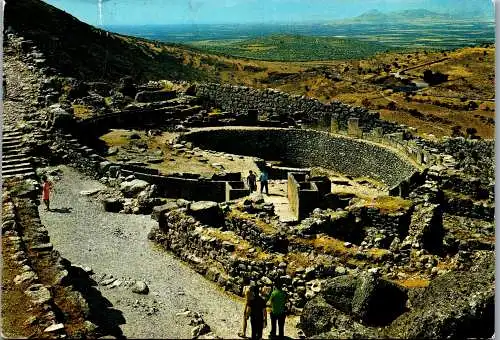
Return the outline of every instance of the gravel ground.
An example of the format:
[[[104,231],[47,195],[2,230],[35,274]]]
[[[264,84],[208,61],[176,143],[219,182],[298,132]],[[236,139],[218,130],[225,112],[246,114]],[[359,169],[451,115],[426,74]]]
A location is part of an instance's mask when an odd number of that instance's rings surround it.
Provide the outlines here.
[[[73,169],[61,166],[62,172],[61,180],[53,184],[56,191],[51,200],[51,206],[56,212],[46,212],[41,204],[39,209],[42,222],[48,229],[54,248],[73,263],[91,267],[94,272],[92,278],[98,282],[105,278],[112,276],[126,283],[135,280],[144,280],[148,285],[151,292],[147,295],[134,294],[125,284],[117,287],[97,286],[100,292],[112,305],[113,318],[127,338],[190,338],[192,326],[188,325],[190,318],[175,315],[186,308],[201,314],[205,321],[217,335],[226,338],[235,338],[240,326],[243,305],[242,300],[226,293],[168,253],[158,248],[147,239],[147,233],[156,222],[148,216],[140,215],[129,215],[104,212],[99,203],[93,198],[80,194],[81,191],[105,187],[98,182],[84,177]],[[297,336],[295,325],[298,318],[287,318],[286,333],[293,337]],[[269,333],[267,328],[263,334]]]

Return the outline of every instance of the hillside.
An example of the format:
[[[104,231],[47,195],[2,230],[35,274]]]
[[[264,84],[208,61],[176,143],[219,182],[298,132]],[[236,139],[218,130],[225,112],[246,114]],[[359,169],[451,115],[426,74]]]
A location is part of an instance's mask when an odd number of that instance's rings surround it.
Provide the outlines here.
[[[313,97],[325,102],[337,99],[349,104],[364,106],[381,112],[382,118],[417,128],[419,134],[433,134],[437,136],[464,134],[468,128],[475,129],[479,137],[494,138],[495,107],[494,103],[495,45],[487,45],[463,48],[451,51],[435,51],[425,50],[402,53],[378,53],[368,58],[293,62],[253,60],[228,56],[228,50],[220,45],[220,54],[212,54],[187,46],[167,44],[106,32],[83,23],[63,12],[38,0],[17,0],[6,5],[6,29],[10,26],[27,39],[32,39],[45,55],[51,66],[65,75],[87,80],[115,81],[124,76],[131,75],[138,82],[157,79],[212,81],[263,88],[274,88],[294,94]],[[425,70],[444,73],[448,76],[447,81],[408,92],[398,90],[406,84],[390,75],[400,73],[410,81],[422,82]],[[254,41],[252,49],[247,43],[248,53],[271,53],[271,44],[277,39],[269,37]],[[303,37],[283,37],[283,44],[292,50]],[[319,39],[308,37],[309,43],[338,42],[335,38]],[[333,53],[326,48],[318,52],[316,48],[310,48],[315,53]],[[286,50],[281,46],[283,53],[295,53]],[[244,45],[240,42],[239,48],[243,50]]]
[[[130,75],[137,79],[166,78],[172,78],[192,80],[209,78],[209,73],[183,64],[183,55],[149,43],[141,39],[131,39],[115,34],[111,34],[79,21],[74,17],[52,6],[37,0],[17,0],[7,2],[5,9],[5,28],[11,27],[26,39],[34,40],[46,57],[48,64],[64,74],[88,80],[98,80],[103,79],[116,80],[124,75]]]

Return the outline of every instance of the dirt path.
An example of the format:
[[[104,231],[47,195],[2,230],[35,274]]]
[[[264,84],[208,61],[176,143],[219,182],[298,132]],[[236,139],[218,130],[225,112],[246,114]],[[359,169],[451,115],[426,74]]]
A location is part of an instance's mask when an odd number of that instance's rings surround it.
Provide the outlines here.
[[[227,294],[166,252],[156,248],[147,238],[147,233],[156,222],[148,216],[107,213],[103,211],[99,203],[90,197],[84,196],[79,192],[103,187],[99,182],[85,178],[73,169],[62,167],[63,172],[61,180],[55,183],[56,192],[52,200],[51,207],[62,212],[46,212],[40,205],[40,214],[42,222],[48,229],[54,247],[73,263],[91,267],[95,273],[92,278],[99,282],[105,274],[123,281],[144,280],[148,285],[151,292],[147,295],[136,294],[124,285],[112,288],[100,285],[97,287],[105,298],[109,300],[115,309],[123,313],[123,318],[115,318],[125,337],[142,338],[190,338],[192,326],[188,325],[190,318],[175,315],[185,308],[201,314],[206,322],[218,336],[226,338],[235,338],[240,326],[240,317],[243,307],[242,301]],[[292,336],[296,336],[295,326],[297,319],[288,318],[287,331]]]

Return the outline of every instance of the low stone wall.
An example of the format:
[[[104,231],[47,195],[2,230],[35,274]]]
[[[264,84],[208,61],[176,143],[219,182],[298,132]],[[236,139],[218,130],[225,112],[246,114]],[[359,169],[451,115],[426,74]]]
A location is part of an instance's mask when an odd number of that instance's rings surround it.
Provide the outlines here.
[[[313,130],[269,128],[211,128],[187,133],[182,138],[202,148],[232,153],[258,157],[270,160],[280,160],[291,166],[304,167],[321,166],[348,175],[356,177],[367,176],[382,181],[391,187],[412,176],[417,169],[409,162],[387,149],[378,145],[360,140]]]
[[[212,83],[200,83],[196,85],[196,95],[206,101],[211,105],[222,108],[222,110],[237,113],[245,113],[251,110],[257,110],[263,114],[268,114],[273,116],[288,117],[307,120],[314,122],[324,123],[325,126],[329,126],[332,117],[337,120],[340,128],[347,129],[347,122],[350,117],[358,117],[360,125],[364,131],[368,131],[376,127],[381,127],[386,132],[394,132],[402,130],[399,126],[393,123],[383,121],[379,119],[380,114],[361,107],[354,107],[335,101],[328,104],[324,104],[317,100],[303,96],[292,95],[272,89],[260,90],[248,87],[227,85]]]
[[[210,280],[215,282],[226,290],[238,295],[242,295],[245,280],[253,280],[263,287],[271,288],[272,280],[279,278],[284,282],[284,288],[288,293],[291,312],[300,311],[308,299],[314,296],[306,287],[311,287],[313,281],[319,278],[335,275],[335,267],[324,268],[320,265],[312,266],[306,270],[299,268],[291,274],[287,274],[288,263],[281,261],[281,255],[276,253],[267,253],[266,260],[246,257],[247,250],[239,253],[238,236],[232,237],[226,234],[225,238],[209,236],[205,231],[219,230],[207,227],[186,214],[181,210],[174,210],[167,213],[160,219],[159,228],[150,233],[149,238],[159,243],[186,262],[198,272]],[[235,229],[244,227],[238,220],[232,224]]]
[[[4,269],[20,273],[13,278],[14,289],[10,282],[5,286],[2,294],[15,294],[15,291],[24,291],[30,302],[30,306],[17,306],[25,311],[24,316],[34,318],[37,324],[29,323],[32,330],[34,326],[38,330],[31,337],[43,338],[49,335],[59,337],[65,336],[74,337],[95,337],[96,325],[89,321],[92,317],[90,308],[82,289],[90,289],[85,284],[86,280],[78,275],[87,276],[86,272],[82,274],[57,252],[53,249],[47,229],[41,223],[38,213],[36,202],[39,192],[38,188],[28,181],[10,182],[4,186],[4,194],[8,195],[3,197],[2,234],[4,241],[4,254],[10,258],[3,260]],[[36,315],[40,310],[44,312],[40,315]],[[17,271],[14,264],[18,265]],[[15,194],[8,190],[14,190]]]
[[[273,252],[286,253],[288,250],[288,240],[286,234],[277,232],[273,234],[264,233],[260,227],[254,222],[247,219],[243,219],[233,216],[228,216],[225,220],[227,229],[233,231],[242,238],[249,241],[253,244],[262,248]]]
[[[195,179],[165,176],[154,175],[126,170],[120,170],[124,176],[132,175],[136,178],[147,181],[148,183],[156,185],[159,194],[163,197],[181,198],[196,201],[209,201],[222,202],[226,200],[226,185],[227,181],[219,181]]]

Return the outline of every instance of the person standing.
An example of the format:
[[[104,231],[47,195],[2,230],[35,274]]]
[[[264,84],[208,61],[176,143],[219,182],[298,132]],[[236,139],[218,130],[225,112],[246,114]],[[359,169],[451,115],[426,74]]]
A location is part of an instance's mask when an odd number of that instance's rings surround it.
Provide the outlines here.
[[[244,296],[245,298],[245,302],[243,318],[242,329],[238,334],[239,337],[246,338],[247,321],[250,316],[251,306],[250,306],[253,299],[253,291],[252,287],[254,283],[250,281],[250,285],[244,286],[243,291]]]
[[[285,292],[281,289],[281,283],[278,279],[274,284],[274,288],[268,300],[271,307],[271,327],[270,338],[276,337],[276,323],[278,324],[279,332],[279,338],[283,339],[284,335],[284,328],[286,316],[286,296]]]
[[[251,193],[257,190],[257,186],[256,181],[257,180],[256,176],[251,169],[249,172],[249,174],[247,177],[247,182]]]
[[[46,211],[50,211],[50,192],[52,189],[52,184],[48,179],[46,175],[43,175],[42,178],[43,182],[42,187],[42,199],[46,207]]]
[[[260,191],[261,195],[263,193],[263,189],[265,188],[266,194],[269,195],[268,182],[268,176],[267,169],[264,169],[260,175],[259,180],[261,183]]]
[[[259,286],[257,285],[251,286],[253,298],[250,304],[250,319],[252,331],[252,339],[258,340],[262,339],[263,330],[267,325],[266,304],[264,300],[260,295]]]

